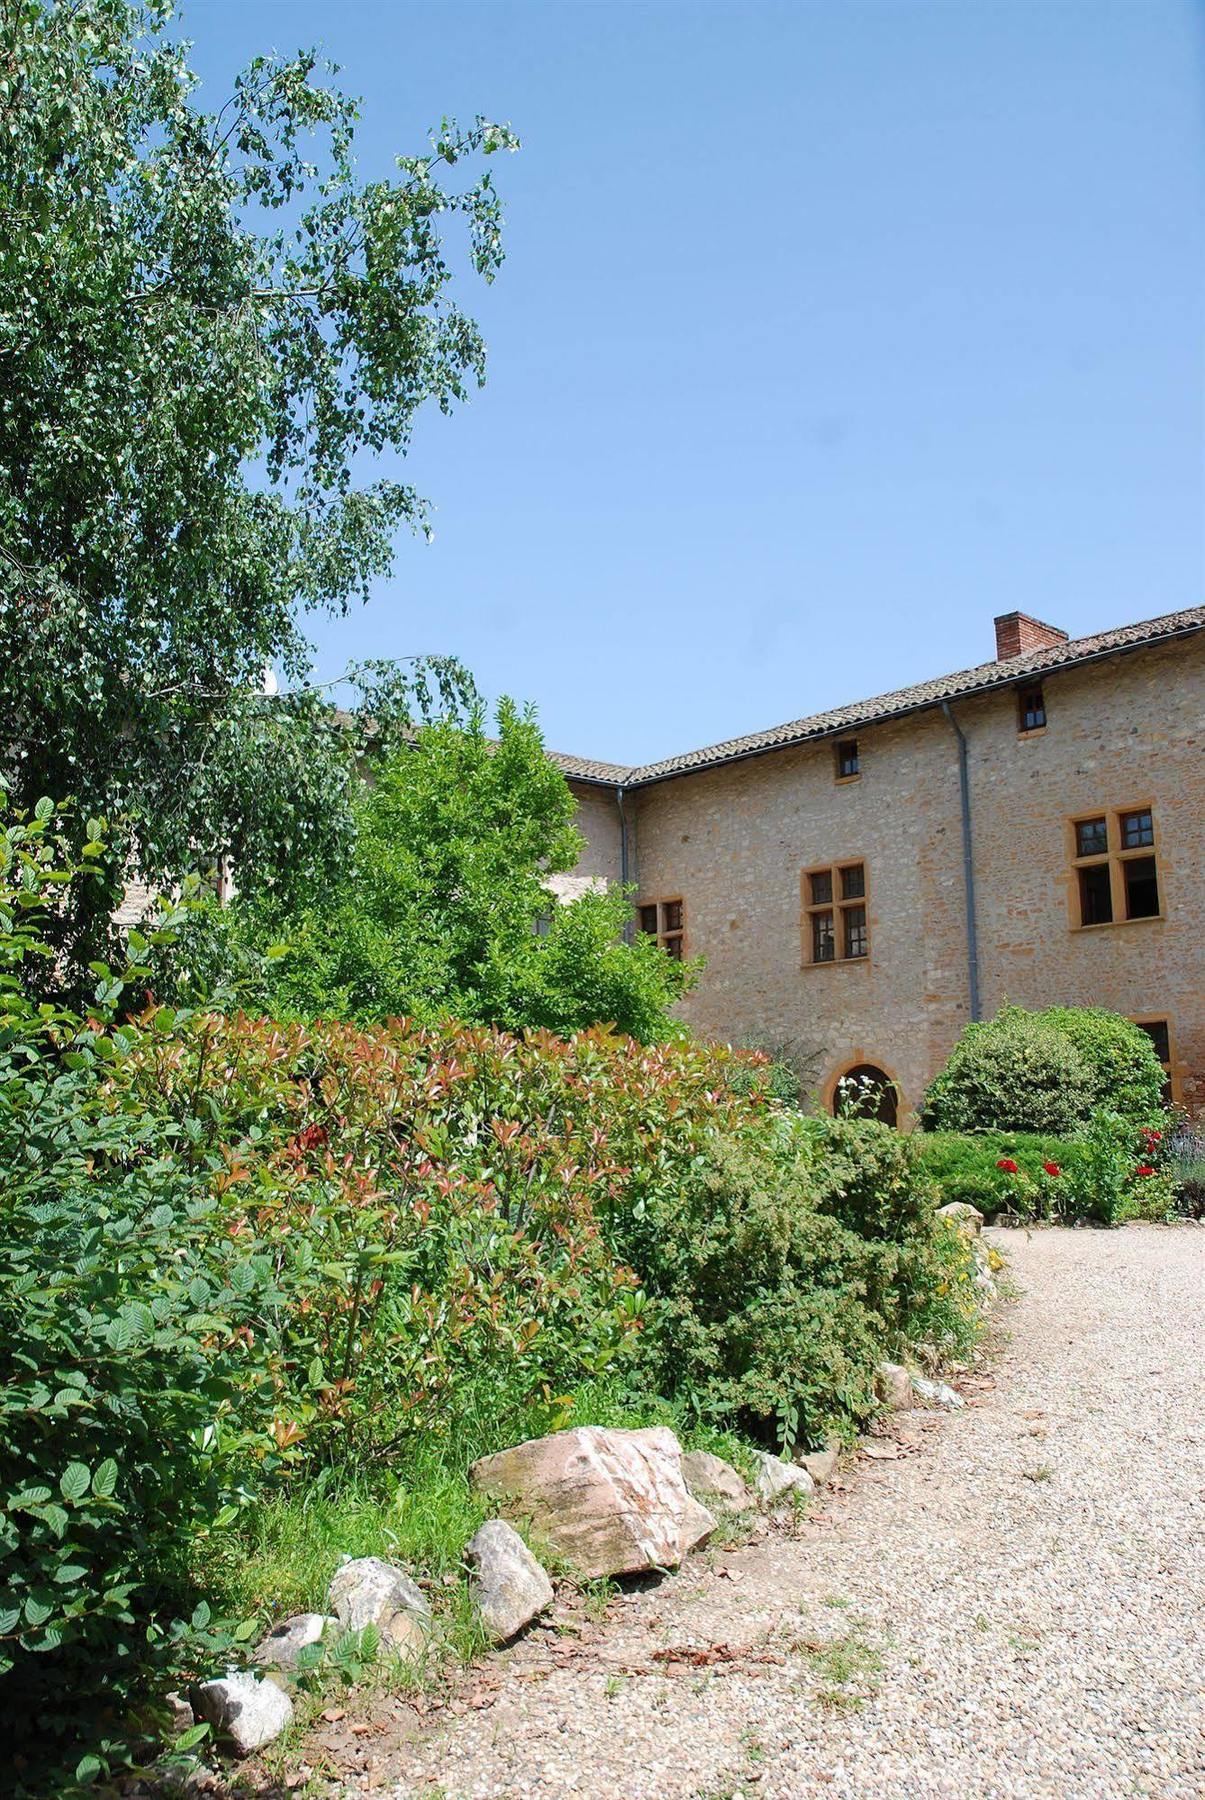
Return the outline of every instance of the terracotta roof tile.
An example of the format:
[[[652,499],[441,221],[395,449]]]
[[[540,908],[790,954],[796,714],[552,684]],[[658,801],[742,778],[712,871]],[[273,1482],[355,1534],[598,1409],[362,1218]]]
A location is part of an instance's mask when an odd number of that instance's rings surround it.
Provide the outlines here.
[[[920,709],[1014,683],[1024,677],[1053,672],[1115,653],[1130,651],[1205,628],[1205,606],[1197,606],[1146,621],[1062,643],[917,684],[654,763],[626,767],[557,753],[552,758],[571,778],[611,786],[636,787],[890,719]]]

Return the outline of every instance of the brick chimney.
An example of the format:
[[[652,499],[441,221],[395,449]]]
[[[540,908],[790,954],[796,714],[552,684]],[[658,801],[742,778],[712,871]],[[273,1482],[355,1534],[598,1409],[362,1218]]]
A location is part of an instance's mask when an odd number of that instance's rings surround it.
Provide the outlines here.
[[[1009,612],[994,619],[997,660],[1006,660],[1038,650],[1055,647],[1068,641],[1068,633],[1020,612]]]

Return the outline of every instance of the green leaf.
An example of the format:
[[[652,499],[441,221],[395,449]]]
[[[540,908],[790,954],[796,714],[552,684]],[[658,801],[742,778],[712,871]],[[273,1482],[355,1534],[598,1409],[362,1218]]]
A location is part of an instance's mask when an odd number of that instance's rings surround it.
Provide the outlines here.
[[[63,1498],[70,1504],[78,1503],[87,1493],[91,1483],[91,1472],[87,1465],[77,1461],[70,1464],[60,1478],[59,1487]]]
[[[9,1511],[26,1510],[40,1506],[51,1499],[52,1488],[39,1485],[26,1487],[9,1496],[6,1504]]]
[[[136,1331],[126,1315],[122,1313],[111,1319],[105,1332],[106,1341],[111,1349],[119,1354],[129,1348],[136,1338]]]
[[[105,1499],[111,1498],[117,1485],[118,1467],[116,1460],[110,1457],[101,1462],[94,1473],[92,1481],[93,1496]]]

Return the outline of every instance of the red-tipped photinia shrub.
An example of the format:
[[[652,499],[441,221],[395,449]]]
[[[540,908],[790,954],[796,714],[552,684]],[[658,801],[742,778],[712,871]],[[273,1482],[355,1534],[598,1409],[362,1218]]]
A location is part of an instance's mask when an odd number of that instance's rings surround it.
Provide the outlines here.
[[[542,1395],[566,1395],[607,1367],[642,1322],[644,1295],[599,1228],[610,1208],[632,1209],[685,1174],[715,1134],[749,1129],[766,1111],[767,1060],[693,1042],[643,1046],[600,1028],[565,1040],[543,1031],[522,1036],[454,1024],[421,1027],[403,1019],[368,1029],[326,1021],[310,1025],[214,1014],[172,1015],[152,1007],[112,1078],[115,1105],[145,1104],[172,1114],[222,1206],[222,1227],[256,1257],[297,1272],[297,1306],[272,1318],[271,1380],[311,1449],[334,1437],[371,1457],[415,1433],[440,1433],[471,1389],[488,1416],[519,1415]]]

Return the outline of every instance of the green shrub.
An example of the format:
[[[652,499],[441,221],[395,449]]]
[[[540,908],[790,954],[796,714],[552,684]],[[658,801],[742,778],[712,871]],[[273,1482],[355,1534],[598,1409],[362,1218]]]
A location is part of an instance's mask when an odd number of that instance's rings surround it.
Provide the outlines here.
[[[685,1040],[643,1045],[603,1029],[562,1038],[448,1024],[310,1025],[148,1003],[119,1023],[122,992],[147,988],[145,959],[117,974],[97,965],[97,1007],[87,1020],[35,1003],[22,980],[28,959],[46,955],[40,927],[64,883],[89,877],[65,855],[51,805],[0,833],[0,1199],[0,1641],[28,1752],[52,1764],[57,1734],[86,1731],[89,1708],[107,1713],[84,1763],[97,1774],[154,1742],[153,1694],[234,1657],[257,1621],[209,1620],[205,1593],[245,1607],[253,1597],[234,1572],[245,1549],[286,1604],[329,1563],[330,1534],[355,1515],[357,1543],[384,1506],[402,1506],[390,1534],[446,1568],[466,1512],[456,1499],[469,1457],[565,1424],[665,1416],[724,1446],[738,1427],[787,1445],[849,1427],[872,1407],[873,1364],[914,1337],[957,1351],[975,1329],[957,1235],[935,1223],[913,1145],[875,1122],[805,1118],[773,1101],[767,1060]],[[322,1555],[301,1556],[304,1492],[317,1480],[333,1497]],[[156,946],[131,933],[137,958]]]
[[[1058,1136],[1073,1133],[1102,1108],[1139,1127],[1160,1117],[1165,1074],[1148,1035],[1123,1016],[1102,1009],[1052,1008],[1037,1013],[1006,1005],[994,1019],[966,1026],[945,1067],[927,1089],[921,1123],[928,1130],[1025,1132]]]
[[[961,1202],[973,1205],[991,1221],[1001,1211],[1017,1212],[1024,1217],[1037,1217],[1043,1212],[1042,1195],[1053,1179],[1044,1165],[1051,1165],[1062,1173],[1071,1169],[1081,1149],[1074,1140],[1020,1132],[953,1133],[943,1132],[916,1133],[914,1137],[924,1169],[937,1185],[941,1204]],[[1000,1165],[1007,1163],[1016,1164],[1016,1173]]]
[[[927,1186],[918,1176],[917,1158],[911,1142],[894,1129],[876,1121],[848,1114],[835,1118],[819,1115],[808,1118],[803,1129],[813,1149],[816,1204],[863,1238],[900,1242],[928,1226],[933,1206]]]
[[[820,1442],[833,1430],[846,1432],[873,1407],[873,1370],[888,1346],[902,1347],[922,1313],[925,1335],[964,1350],[973,1329],[968,1269],[949,1232],[933,1220],[931,1201],[907,1141],[876,1123],[778,1117],[768,1129],[703,1145],[691,1166],[630,1214],[612,1213],[609,1228],[639,1271],[651,1298],[640,1353],[655,1382],[706,1418],[790,1449],[801,1441]]]
[[[1092,1078],[1083,1057],[1066,1034],[1037,1015],[1007,1006],[992,1020],[966,1026],[944,1068],[927,1088],[921,1121],[926,1129],[952,1131],[1021,1131],[1058,1136],[1069,1134],[1091,1113]]]
[[[1124,1016],[1101,1008],[1051,1007],[1032,1016],[1060,1031],[1073,1043],[1088,1074],[1090,1112],[1104,1108],[1139,1126],[1158,1119],[1162,1112],[1166,1076],[1148,1033]]]
[[[924,1169],[936,1184],[942,1203],[968,1201],[991,1219],[1005,1212],[1024,1218],[1064,1223],[1089,1221],[1109,1226],[1127,1218],[1163,1219],[1174,1210],[1175,1174],[1159,1131],[1137,1127],[1117,1114],[1100,1108],[1074,1139],[1050,1139],[1022,1133],[916,1134]]]
[[[287,1458],[271,1434],[277,1405],[270,1354],[260,1323],[282,1300],[281,1270],[223,1232],[217,1197],[180,1164],[176,1135],[153,1110],[112,1104],[111,1083],[137,1032],[103,1022],[127,980],[98,965],[96,1014],[86,1021],[27,997],[24,965],[46,955],[42,929],[69,884],[89,881],[89,865],[102,851],[100,822],[90,820],[83,866],[72,860],[55,807],[41,801],[33,818],[17,817],[0,827],[0,1522],[0,1670],[13,1726],[61,1786],[60,1752],[96,1724],[102,1734],[81,1765],[81,1778],[103,1772],[110,1754],[127,1757],[141,1736],[132,1708],[147,1710],[146,1669],[187,1670],[202,1651],[215,1657],[231,1649],[228,1635],[210,1630],[190,1577],[195,1543],[249,1486]]]

